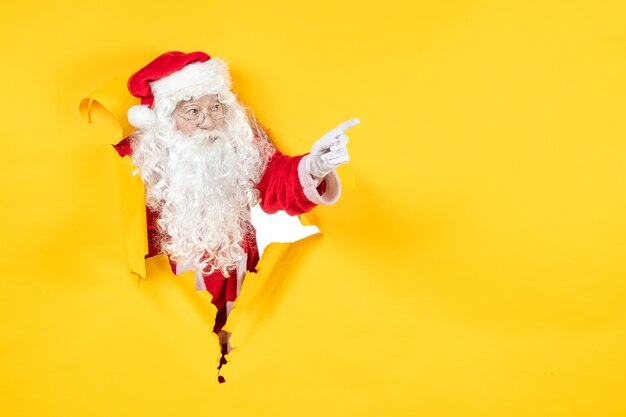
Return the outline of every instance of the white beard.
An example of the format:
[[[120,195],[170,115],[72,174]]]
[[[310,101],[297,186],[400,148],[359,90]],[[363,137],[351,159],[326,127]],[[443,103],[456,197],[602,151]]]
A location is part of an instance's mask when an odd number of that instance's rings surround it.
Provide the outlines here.
[[[200,130],[191,136],[180,133],[170,120],[160,124],[157,132],[145,132],[133,140],[133,161],[138,167],[146,188],[146,204],[159,215],[157,225],[161,235],[161,247],[176,263],[196,265],[208,273],[219,270],[226,276],[233,270],[244,254],[241,244],[246,235],[253,233],[250,221],[250,206],[258,203],[258,192],[255,187],[260,179],[266,160],[251,134],[246,139],[229,134],[229,129],[209,132]]]

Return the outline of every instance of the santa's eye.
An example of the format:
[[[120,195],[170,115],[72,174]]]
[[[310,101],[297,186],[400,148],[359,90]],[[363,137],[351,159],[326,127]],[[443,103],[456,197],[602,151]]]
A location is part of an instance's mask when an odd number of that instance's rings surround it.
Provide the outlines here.
[[[191,109],[187,109],[186,113],[189,115],[197,115],[199,113],[199,109],[197,108],[189,108]]]

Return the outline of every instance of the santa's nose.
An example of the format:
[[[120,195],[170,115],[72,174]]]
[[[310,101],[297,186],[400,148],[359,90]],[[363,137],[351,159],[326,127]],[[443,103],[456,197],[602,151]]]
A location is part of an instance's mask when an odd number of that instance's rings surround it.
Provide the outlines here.
[[[203,113],[203,119],[199,125],[198,126],[199,128],[206,129],[213,129],[215,126],[215,121],[213,121],[211,117],[210,117],[205,113]]]

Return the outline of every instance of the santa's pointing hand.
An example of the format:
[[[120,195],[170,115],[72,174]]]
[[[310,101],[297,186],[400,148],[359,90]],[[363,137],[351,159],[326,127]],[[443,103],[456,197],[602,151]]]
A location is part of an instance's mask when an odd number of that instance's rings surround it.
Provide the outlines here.
[[[348,137],[344,134],[348,129],[357,125],[360,123],[359,119],[351,119],[342,123],[327,133],[314,143],[310,153],[306,158],[306,166],[309,173],[318,183],[332,171],[339,166],[348,162],[350,158],[347,149]]]

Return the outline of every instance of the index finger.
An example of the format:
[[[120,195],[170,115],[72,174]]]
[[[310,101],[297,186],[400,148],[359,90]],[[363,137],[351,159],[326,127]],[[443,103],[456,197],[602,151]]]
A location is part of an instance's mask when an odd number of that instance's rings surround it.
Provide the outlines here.
[[[338,126],[333,130],[339,134],[343,133],[349,129],[359,124],[360,122],[359,118],[355,118],[346,121],[338,125]]]

